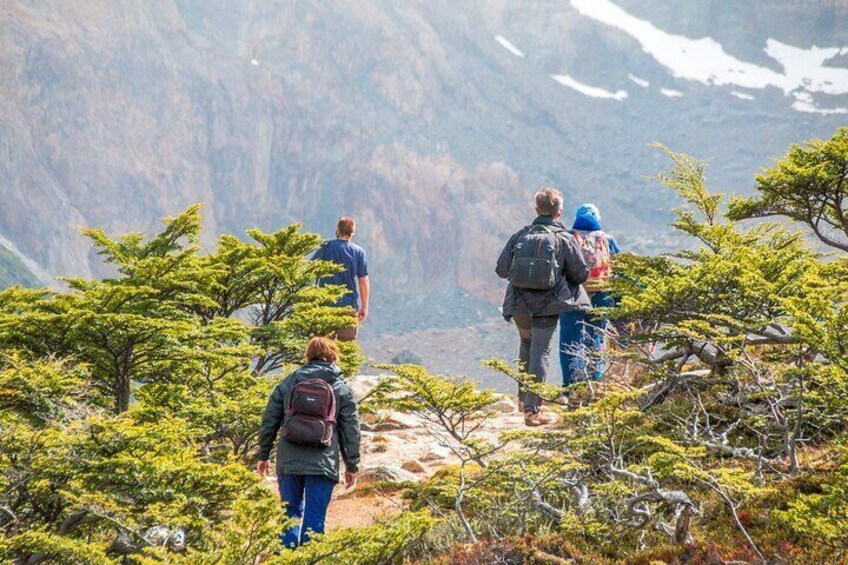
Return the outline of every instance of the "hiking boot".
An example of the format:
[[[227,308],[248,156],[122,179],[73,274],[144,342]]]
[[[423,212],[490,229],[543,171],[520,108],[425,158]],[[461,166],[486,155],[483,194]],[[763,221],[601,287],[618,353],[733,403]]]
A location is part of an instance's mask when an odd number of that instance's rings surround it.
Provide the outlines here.
[[[525,412],[524,417],[525,425],[529,427],[535,427],[557,423],[558,420],[556,415],[540,411],[538,412]]]
[[[551,406],[555,406],[561,408],[567,408],[569,405],[569,395],[563,394],[554,399],[549,401],[545,401],[542,403]]]

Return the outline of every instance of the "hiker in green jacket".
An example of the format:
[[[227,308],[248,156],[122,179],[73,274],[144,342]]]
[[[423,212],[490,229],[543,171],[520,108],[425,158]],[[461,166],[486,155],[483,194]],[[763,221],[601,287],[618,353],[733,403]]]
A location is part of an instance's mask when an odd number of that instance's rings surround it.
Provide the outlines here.
[[[334,340],[317,336],[309,342],[306,352],[306,365],[290,374],[274,389],[263,415],[259,441],[260,446],[257,470],[263,477],[270,472],[269,458],[278,433],[282,429],[281,437],[277,446],[276,469],[281,499],[286,502],[286,516],[303,522],[285,531],[282,536],[283,545],[294,548],[308,541],[310,533],[323,533],[325,520],[333,489],[340,479],[340,458],[345,461],[345,488],[354,487],[360,459],[360,445],[361,437],[358,410],[352,391],[338,366],[339,350]]]

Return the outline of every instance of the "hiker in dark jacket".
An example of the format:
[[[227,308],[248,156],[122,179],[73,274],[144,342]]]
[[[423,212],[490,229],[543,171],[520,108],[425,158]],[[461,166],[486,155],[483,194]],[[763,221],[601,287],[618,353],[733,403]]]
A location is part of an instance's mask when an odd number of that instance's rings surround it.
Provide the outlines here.
[[[339,358],[339,349],[334,341],[323,337],[316,337],[309,341],[306,352],[307,364],[292,373],[276,386],[263,414],[259,440],[260,447],[257,471],[264,476],[270,472],[270,454],[280,429],[284,430],[277,447],[276,468],[281,499],[286,503],[286,515],[298,521],[302,520],[302,525],[297,525],[282,533],[285,547],[294,548],[308,541],[310,533],[323,533],[325,520],[333,489],[340,479],[340,455],[345,464],[345,488],[354,486],[360,460],[360,429],[358,411],[351,389],[344,379],[341,370],[336,364]],[[316,388],[313,379],[319,379],[329,385],[335,398],[334,423],[331,435],[324,437],[326,445],[304,444],[301,437],[296,443],[286,438],[297,438],[297,405],[290,403],[295,386],[302,399],[304,386]]]
[[[535,194],[536,212],[538,216],[532,224],[515,233],[509,240],[498,258],[496,272],[499,277],[509,280],[503,304],[503,316],[507,321],[514,320],[519,332],[520,344],[519,360],[523,371],[533,375],[538,383],[546,381],[552,339],[560,313],[574,311],[589,311],[591,307],[588,296],[581,285],[590,275],[573,236],[566,231],[560,221],[562,210],[562,194],[551,188],[543,188]],[[519,387],[519,406],[524,412],[526,426],[535,426],[552,423],[556,417],[541,412],[541,398]],[[537,280],[541,273],[546,280]]]

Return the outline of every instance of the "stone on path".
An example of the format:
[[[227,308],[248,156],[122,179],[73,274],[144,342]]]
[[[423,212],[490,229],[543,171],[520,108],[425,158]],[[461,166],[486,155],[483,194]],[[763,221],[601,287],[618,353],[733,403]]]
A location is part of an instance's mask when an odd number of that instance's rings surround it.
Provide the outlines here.
[[[515,402],[508,397],[504,396],[493,404],[491,406],[492,409],[497,412],[503,414],[511,414],[517,411],[517,406]]]
[[[447,458],[449,454],[447,450],[441,447],[434,447],[419,458],[420,462],[421,461],[427,462],[432,461],[442,460]]]
[[[369,467],[362,470],[357,477],[360,484],[365,484],[373,482],[388,482],[392,483],[413,482],[419,482],[419,477],[407,470],[397,467],[385,465]]]
[[[371,426],[373,430],[378,432],[402,430],[418,427],[422,424],[417,418],[411,415],[398,412],[392,412],[386,417]]]
[[[401,467],[402,469],[413,473],[420,474],[427,474],[427,470],[420,462],[413,460],[409,460],[404,463]]]

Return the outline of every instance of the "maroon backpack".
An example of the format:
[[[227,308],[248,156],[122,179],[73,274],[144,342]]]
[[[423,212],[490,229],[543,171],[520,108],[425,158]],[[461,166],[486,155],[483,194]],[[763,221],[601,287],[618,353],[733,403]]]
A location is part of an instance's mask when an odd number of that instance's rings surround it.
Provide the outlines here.
[[[309,379],[296,383],[291,391],[283,432],[283,438],[292,443],[309,446],[330,446],[335,425],[336,397],[331,385],[322,379]]]

